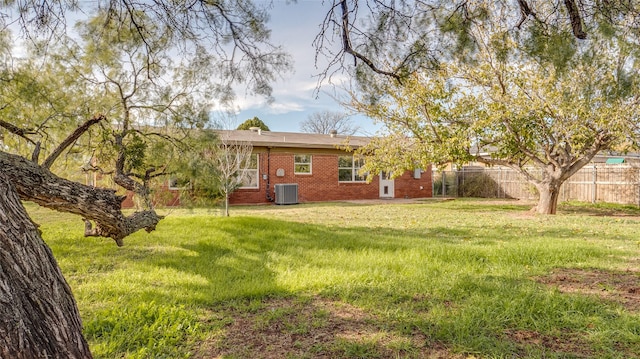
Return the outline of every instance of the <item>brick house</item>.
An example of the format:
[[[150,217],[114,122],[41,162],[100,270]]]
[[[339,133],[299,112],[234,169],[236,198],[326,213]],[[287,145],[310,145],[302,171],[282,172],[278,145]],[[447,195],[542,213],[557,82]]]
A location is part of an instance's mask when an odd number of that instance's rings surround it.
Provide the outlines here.
[[[384,175],[377,176],[368,184],[358,172],[363,160],[340,148],[348,142],[351,148],[357,148],[367,143],[369,139],[364,137],[316,134],[261,131],[257,130],[246,130],[220,131],[218,133],[229,141],[253,144],[252,164],[244,184],[231,195],[230,204],[254,204],[276,202],[276,190],[284,188],[283,185],[297,185],[297,194],[296,203],[304,202],[390,198],[423,198],[432,196],[432,187],[431,168],[408,171],[394,179],[388,178]]]

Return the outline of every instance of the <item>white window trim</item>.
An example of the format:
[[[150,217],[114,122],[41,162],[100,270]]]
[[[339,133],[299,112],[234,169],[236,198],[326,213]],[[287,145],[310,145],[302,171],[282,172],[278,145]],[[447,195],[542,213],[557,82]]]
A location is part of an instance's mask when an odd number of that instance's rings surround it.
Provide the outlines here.
[[[177,179],[175,178],[169,178],[167,181],[167,186],[168,190],[182,190],[186,188],[185,186],[180,187],[172,185],[172,183],[176,183],[177,185]]]
[[[254,186],[240,186],[239,189],[259,189],[260,187],[259,168],[260,170],[260,157],[257,153],[254,153],[250,156],[256,156],[256,168],[246,169],[246,172],[253,171],[255,171],[256,175],[255,177],[256,179],[256,185]]]
[[[361,175],[362,179],[360,180],[361,179],[356,180],[356,176],[358,176],[358,173],[360,169],[360,167],[356,168],[355,165],[355,161],[357,160],[355,156],[350,156],[351,158],[351,167],[338,167],[338,171],[339,173],[341,169],[351,169],[351,179],[350,181],[346,181],[340,180],[340,178],[338,175],[338,182],[341,183],[366,183],[366,175]],[[341,157],[349,157],[345,155],[346,156],[338,156]]]
[[[299,175],[311,175],[313,171],[312,169],[313,157],[312,155],[308,154],[301,154],[295,155],[294,153],[294,174]],[[296,172],[296,166],[299,165],[309,165],[309,172]],[[304,162],[296,162],[296,156],[308,156],[309,160],[309,162],[308,163]]]

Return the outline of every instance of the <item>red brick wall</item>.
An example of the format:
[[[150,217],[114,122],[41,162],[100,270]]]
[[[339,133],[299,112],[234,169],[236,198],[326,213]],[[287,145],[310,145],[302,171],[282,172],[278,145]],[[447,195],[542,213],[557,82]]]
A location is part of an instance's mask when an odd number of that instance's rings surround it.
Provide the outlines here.
[[[407,171],[401,176],[395,179],[394,185],[395,189],[395,198],[424,198],[433,196],[432,189],[432,170],[430,165],[428,169],[423,170],[420,175],[420,179],[414,179],[414,171]]]
[[[312,152],[301,149],[297,154],[312,154],[312,174],[294,174],[294,152],[276,151],[257,150],[259,158],[259,189],[238,189],[232,195],[229,201],[233,204],[245,204],[268,203],[266,188],[267,182],[262,175],[269,173],[269,195],[274,198],[274,184],[298,183],[298,202],[307,202],[341,200],[374,199],[379,198],[379,177],[375,177],[372,182],[368,184],[363,182],[351,183],[338,182],[338,156],[345,154],[339,151]],[[432,168],[428,168],[421,173],[421,179],[413,179],[414,171],[408,171],[394,180],[394,198],[421,198],[432,197]],[[153,201],[157,204],[167,206],[180,206],[179,192],[170,190],[164,185],[155,192]],[[134,208],[131,191],[123,203],[123,208]],[[278,169],[284,169],[284,176],[278,177],[276,173]],[[270,166],[266,161],[270,157]]]
[[[271,198],[275,197],[274,190],[274,184],[298,183],[298,202],[367,199],[379,199],[379,177],[374,178],[371,183],[346,183],[338,182],[338,156],[345,154],[339,150],[332,151],[314,152],[301,149],[295,153],[312,155],[312,174],[294,174],[294,151],[274,150],[269,151],[256,149],[259,156],[259,168],[260,174],[259,189],[238,189],[232,195],[230,199],[231,204],[252,203],[268,203],[267,194],[267,181]],[[413,171],[408,171],[400,177],[396,178],[394,184],[395,189],[394,198],[423,198],[432,196],[431,173],[431,167],[421,174],[421,179],[413,179]],[[276,176],[278,169],[284,169],[284,176]],[[263,177],[268,173],[268,181]]]

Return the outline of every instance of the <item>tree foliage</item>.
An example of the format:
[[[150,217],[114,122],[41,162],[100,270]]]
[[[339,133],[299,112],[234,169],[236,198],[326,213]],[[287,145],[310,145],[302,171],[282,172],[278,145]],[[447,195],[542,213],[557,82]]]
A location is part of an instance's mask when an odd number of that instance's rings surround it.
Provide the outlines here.
[[[319,78],[320,83],[338,73],[347,72],[363,84],[373,76],[381,75],[400,82],[406,76],[416,72],[437,69],[438,65],[455,57],[473,62],[477,43],[475,34],[480,24],[487,33],[494,33],[497,40],[506,31],[529,43],[530,56],[541,56],[561,60],[571,54],[566,46],[557,46],[591,39],[603,33],[612,34],[621,31],[637,32],[640,28],[640,5],[631,1],[567,0],[496,0],[456,0],[452,1],[434,0],[415,1],[407,0],[333,0],[328,3],[328,10],[314,43],[318,57],[326,57],[330,62],[321,72]],[[367,86],[375,86],[375,81]]]
[[[249,130],[253,127],[255,127],[260,129],[264,131],[270,131],[268,126],[261,120],[257,117],[252,117],[254,118],[248,119],[239,125],[236,129],[239,130]]]
[[[268,16],[265,9],[245,1],[218,3],[198,2],[191,5],[169,2],[141,3],[110,1],[94,4],[76,4],[54,1],[45,12],[39,2],[28,0],[6,4],[4,20],[9,20],[15,9],[26,40],[27,57],[18,59],[12,55],[11,36],[6,27],[1,42],[4,87],[0,91],[0,126],[5,150],[24,156],[57,174],[77,178],[78,168],[111,177],[114,184],[137,195],[144,210],[153,212],[149,186],[154,178],[172,174],[179,169],[176,162],[190,150],[188,137],[191,129],[210,127],[209,110],[233,99],[232,85],[246,82],[253,93],[270,96],[269,82],[289,65],[287,55],[268,41],[269,33],[265,26]],[[79,18],[72,36],[66,36],[66,18]],[[102,231],[91,228],[86,235],[104,235]]]
[[[386,125],[385,138],[378,139],[359,151],[369,156],[365,169],[373,174],[384,170],[413,168],[431,163],[459,162],[464,163],[472,161],[514,168],[535,185],[540,195],[538,213],[555,213],[558,191],[562,183],[602,150],[626,151],[637,148],[639,91],[638,72],[637,7],[616,3],[607,8],[598,3],[590,3],[592,14],[579,9],[581,21],[579,30],[573,20],[572,9],[532,1],[515,3],[478,1],[448,4],[433,2],[420,10],[433,16],[426,28],[408,27],[400,30],[408,36],[389,46],[404,46],[423,30],[421,38],[438,47],[437,57],[425,52],[422,58],[434,60],[432,68],[404,66],[404,58],[400,63],[406,71],[399,77],[383,76],[365,63],[356,67],[360,92],[353,92],[353,107]],[[513,16],[524,5],[529,6],[516,23]],[[381,59],[399,61],[393,53]]]
[[[242,185],[249,166],[253,164],[252,152],[253,148],[251,144],[235,141],[230,139],[227,131],[221,130],[199,130],[192,132],[187,140],[190,150],[180,157],[176,164],[176,169],[172,175],[180,190],[180,204],[185,205],[203,205],[207,206],[217,204],[222,200],[224,205],[224,214],[229,217],[229,198],[234,191]]]
[[[56,210],[78,214],[85,221],[85,235],[112,238],[121,246],[125,237],[142,229],[153,231],[160,220],[150,199],[150,183],[159,176],[171,174],[176,168],[177,160],[190,150],[189,129],[208,127],[210,108],[227,106],[233,99],[233,86],[244,83],[252,93],[270,97],[272,80],[289,66],[289,59],[280,48],[270,44],[266,8],[245,0],[179,2],[162,0],[143,2],[101,0],[95,2],[20,0],[5,2],[0,9],[0,82],[0,166],[4,191],[12,192],[0,198],[0,207],[10,206],[13,210],[2,214],[3,220],[17,229],[29,227],[29,238],[19,234],[27,230],[0,233],[7,260],[0,261],[0,272],[9,273],[9,267],[21,269],[21,274],[2,281],[0,296],[9,298],[20,292],[28,292],[28,302],[4,301],[0,308],[3,313],[10,313],[14,323],[20,323],[17,341],[6,328],[0,328],[2,352],[12,357],[91,357],[82,333],[77,310],[59,310],[76,304],[64,285],[54,288],[55,296],[40,281],[59,269],[50,255],[43,262],[41,237],[24,219],[25,209],[15,205],[18,197]],[[121,192],[79,183],[74,175],[81,169],[111,177]],[[142,210],[126,214],[122,212],[123,190],[132,191],[141,199]],[[17,41],[8,30],[20,26],[21,41]],[[79,20],[75,32],[66,25],[69,19]],[[55,338],[40,333],[57,333]],[[56,282],[65,281],[58,275]],[[66,328],[64,323],[76,323]]]

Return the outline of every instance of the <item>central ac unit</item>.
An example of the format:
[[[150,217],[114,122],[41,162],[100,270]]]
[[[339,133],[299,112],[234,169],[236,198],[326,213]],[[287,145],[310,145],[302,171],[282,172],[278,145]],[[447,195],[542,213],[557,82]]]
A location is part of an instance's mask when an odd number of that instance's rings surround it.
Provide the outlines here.
[[[273,187],[275,187],[275,204],[281,205],[286,204],[298,204],[298,184],[277,184]]]

